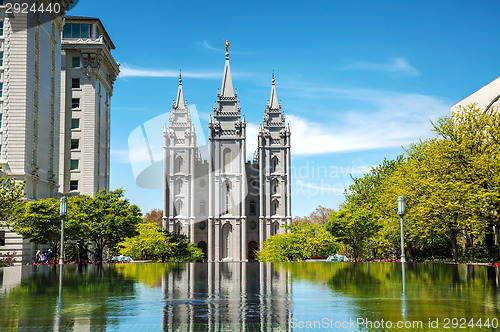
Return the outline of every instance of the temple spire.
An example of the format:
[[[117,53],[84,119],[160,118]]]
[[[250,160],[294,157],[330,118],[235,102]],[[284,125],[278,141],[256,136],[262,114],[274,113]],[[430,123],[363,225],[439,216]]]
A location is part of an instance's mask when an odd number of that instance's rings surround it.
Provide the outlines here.
[[[222,83],[221,91],[220,96],[223,97],[235,97],[233,88],[231,75],[229,63],[229,54],[230,53],[226,52],[226,56],[225,65]]]
[[[269,101],[269,108],[272,109],[277,109],[279,108],[279,104],[278,99],[276,94],[275,83],[274,75],[274,71],[273,70],[272,79],[272,86],[271,93]]]
[[[176,100],[175,107],[177,109],[181,109],[185,108],[185,104],[183,94],[182,84],[182,80],[181,73],[179,75],[179,83],[178,92]]]

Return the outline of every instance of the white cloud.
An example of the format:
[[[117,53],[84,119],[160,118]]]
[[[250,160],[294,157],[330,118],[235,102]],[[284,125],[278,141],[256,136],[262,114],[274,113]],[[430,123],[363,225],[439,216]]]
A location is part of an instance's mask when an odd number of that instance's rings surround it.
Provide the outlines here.
[[[292,138],[292,153],[296,155],[314,155],[328,153],[357,151],[404,146],[419,139],[433,136],[430,121],[449,113],[449,107],[446,102],[436,97],[417,94],[410,94],[364,89],[342,89],[320,87],[296,92],[305,98],[348,99],[362,101],[366,106],[360,110],[354,110],[340,114],[335,112],[335,106],[336,102],[328,101],[328,105],[332,110],[332,117],[315,120],[292,114],[287,114],[286,119],[290,123]]]
[[[413,66],[409,64],[409,63],[406,59],[402,57],[392,59],[389,63],[378,63],[360,62],[356,62],[344,67],[338,69],[341,70],[355,70],[378,71],[390,73],[395,73],[404,74],[408,75],[413,76],[419,75],[419,71]]]
[[[126,77],[179,77],[179,71],[175,70],[165,69],[155,69],[135,68],[126,64],[121,64],[119,77],[123,78]],[[182,76],[190,78],[219,78],[221,73],[215,72],[198,72],[182,71]]]

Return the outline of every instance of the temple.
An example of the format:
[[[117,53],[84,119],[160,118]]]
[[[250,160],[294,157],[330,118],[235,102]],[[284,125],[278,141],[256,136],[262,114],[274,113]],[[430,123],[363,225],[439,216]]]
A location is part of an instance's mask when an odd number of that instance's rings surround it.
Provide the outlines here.
[[[255,250],[261,250],[263,242],[270,236],[285,232],[284,226],[291,223],[290,142],[290,128],[286,125],[280,102],[277,98],[274,75],[272,79],[270,98],[266,105],[263,118],[258,134],[258,147],[254,155],[253,161],[246,161],[246,122],[237,98],[237,92],[233,87],[228,52],[226,52],[222,84],[209,123],[208,160],[203,160],[197,143],[196,134],[187,102],[184,98],[181,76],[179,82],[177,96],[173,103],[169,118],[169,124],[164,127],[164,205],[163,228],[171,232],[187,235],[191,242],[203,249],[207,261],[250,261],[255,259]]]

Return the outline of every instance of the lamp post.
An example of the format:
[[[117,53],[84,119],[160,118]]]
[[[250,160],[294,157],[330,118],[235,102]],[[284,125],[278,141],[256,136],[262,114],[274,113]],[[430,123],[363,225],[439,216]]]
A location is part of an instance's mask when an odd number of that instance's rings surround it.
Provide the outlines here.
[[[398,202],[398,215],[400,216],[401,236],[401,262],[405,264],[405,260],[404,241],[404,234],[403,221],[403,217],[405,214],[405,199],[403,196],[399,196],[397,200]]]
[[[60,264],[63,265],[64,263],[64,220],[67,213],[67,198],[63,196],[60,200],[60,206],[61,226],[61,245]]]

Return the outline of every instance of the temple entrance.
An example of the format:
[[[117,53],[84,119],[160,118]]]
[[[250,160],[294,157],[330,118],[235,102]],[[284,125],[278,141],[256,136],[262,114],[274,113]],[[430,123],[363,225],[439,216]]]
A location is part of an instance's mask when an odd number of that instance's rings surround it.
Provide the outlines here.
[[[199,243],[198,241],[197,247],[201,249],[203,252],[204,256],[203,260],[206,261],[208,260],[207,251],[207,243],[204,241],[200,241]]]
[[[248,256],[248,261],[255,261],[255,251],[259,250],[258,249],[258,246],[256,242],[254,241],[250,241],[248,244],[248,253],[247,258]]]

